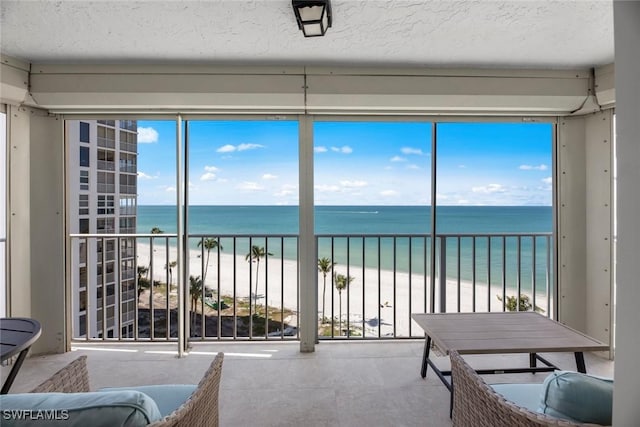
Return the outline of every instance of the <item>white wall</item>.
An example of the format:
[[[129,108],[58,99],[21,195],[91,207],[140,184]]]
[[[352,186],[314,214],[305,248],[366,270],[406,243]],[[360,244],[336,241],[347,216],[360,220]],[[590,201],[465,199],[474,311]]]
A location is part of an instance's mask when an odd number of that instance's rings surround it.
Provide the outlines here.
[[[6,114],[3,112],[0,113],[0,165],[2,165],[2,172],[0,172],[0,317],[6,317],[6,256],[6,170]]]
[[[615,73],[616,85],[617,186],[617,266],[616,353],[613,426],[636,426],[640,417],[640,369],[638,369],[638,356],[640,352],[640,315],[637,310],[640,303],[640,102],[640,20],[640,2],[624,1],[614,2],[614,20],[616,67]]]
[[[33,354],[63,352],[65,348],[65,288],[64,267],[65,263],[64,240],[64,190],[63,133],[60,121],[43,110],[11,106],[9,110],[9,137],[7,142],[10,147],[8,160],[10,177],[9,200],[10,266],[9,315],[16,317],[33,317],[42,324],[42,335],[32,347]]]

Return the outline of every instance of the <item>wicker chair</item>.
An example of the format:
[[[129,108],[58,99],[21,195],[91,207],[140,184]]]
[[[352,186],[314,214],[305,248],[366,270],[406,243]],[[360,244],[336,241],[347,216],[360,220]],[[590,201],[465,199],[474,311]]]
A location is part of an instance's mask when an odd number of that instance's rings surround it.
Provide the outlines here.
[[[593,424],[578,424],[565,420],[555,418],[520,407],[509,401],[493,390],[464,360],[456,351],[450,351],[450,355],[453,387],[453,425],[467,427],[507,427],[552,426],[597,426]]]
[[[191,396],[176,410],[162,419],[149,425],[155,427],[182,426],[218,426],[219,413],[218,408],[218,398],[224,353],[218,353]],[[81,356],[59,371],[30,392],[36,393],[57,392],[73,393],[90,391],[88,373],[86,365],[86,356]]]

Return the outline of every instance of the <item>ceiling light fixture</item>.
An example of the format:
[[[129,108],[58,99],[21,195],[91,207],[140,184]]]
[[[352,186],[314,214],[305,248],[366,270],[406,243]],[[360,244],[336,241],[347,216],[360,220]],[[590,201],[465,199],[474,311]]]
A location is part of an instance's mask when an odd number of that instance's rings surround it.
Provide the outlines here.
[[[330,0],[292,0],[292,4],[298,25],[298,28],[302,30],[305,37],[311,37],[324,36],[327,30],[332,24],[332,18]]]

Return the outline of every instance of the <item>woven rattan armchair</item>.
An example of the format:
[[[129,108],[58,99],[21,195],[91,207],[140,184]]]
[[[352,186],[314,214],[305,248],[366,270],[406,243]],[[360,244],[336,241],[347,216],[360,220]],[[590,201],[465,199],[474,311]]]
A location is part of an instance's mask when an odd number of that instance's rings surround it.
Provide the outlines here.
[[[149,425],[153,427],[183,426],[187,427],[196,426],[218,426],[219,413],[218,408],[218,398],[224,353],[218,353],[191,396],[176,410],[162,419]],[[89,391],[89,379],[86,364],[86,356],[81,356],[59,371],[30,392],[37,393],[56,392],[75,393]]]
[[[518,406],[507,400],[489,386],[464,360],[456,351],[450,351],[450,355],[453,387],[453,425],[464,427],[513,427],[546,426],[596,426],[592,424],[577,424],[569,421],[551,417],[541,413],[537,413]]]

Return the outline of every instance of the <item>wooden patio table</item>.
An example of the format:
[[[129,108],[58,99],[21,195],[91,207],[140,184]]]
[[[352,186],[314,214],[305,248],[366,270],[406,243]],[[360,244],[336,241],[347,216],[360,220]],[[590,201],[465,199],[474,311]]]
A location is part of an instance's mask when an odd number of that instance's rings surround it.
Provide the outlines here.
[[[575,354],[576,365],[579,372],[586,373],[583,351],[608,351],[610,346],[549,318],[534,312],[499,312],[497,313],[445,313],[429,314],[415,313],[412,317],[424,331],[426,336],[421,372],[422,379],[426,377],[427,367],[431,366],[434,372],[451,392],[451,384],[445,377],[451,375],[451,371],[440,370],[429,357],[432,341],[443,353],[448,354],[450,350],[456,350],[460,354],[484,354],[529,353],[529,368],[502,368],[477,370],[479,375],[492,374],[534,372],[547,372],[560,369],[538,354],[550,352],[571,352]],[[537,366],[537,361],[541,361],[546,366]]]
[[[14,356],[18,355],[17,359],[14,364],[1,389],[0,394],[7,394],[31,346],[39,337],[41,333],[41,325],[37,320],[26,318],[2,318],[0,321],[0,361],[4,362]]]

